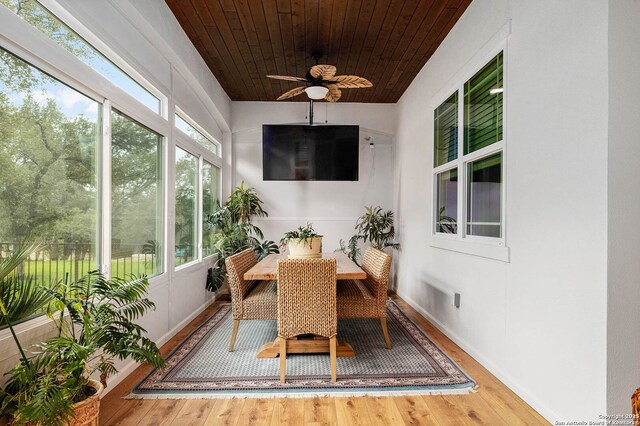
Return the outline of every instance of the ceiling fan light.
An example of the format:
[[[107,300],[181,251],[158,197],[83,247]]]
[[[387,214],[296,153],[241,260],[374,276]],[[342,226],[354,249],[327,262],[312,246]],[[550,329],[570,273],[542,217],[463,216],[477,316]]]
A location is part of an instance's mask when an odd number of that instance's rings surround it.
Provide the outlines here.
[[[323,86],[310,86],[305,89],[306,94],[307,94],[310,99],[319,100],[324,98],[328,92],[329,91],[327,87]]]

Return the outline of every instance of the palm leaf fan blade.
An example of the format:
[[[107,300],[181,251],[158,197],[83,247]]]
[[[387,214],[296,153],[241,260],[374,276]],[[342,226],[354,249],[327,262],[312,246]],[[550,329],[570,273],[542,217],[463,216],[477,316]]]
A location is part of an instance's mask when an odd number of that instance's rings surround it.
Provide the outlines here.
[[[274,79],[290,81],[303,82],[308,81],[304,78],[292,76],[272,75],[266,75],[266,77]]]
[[[281,100],[286,99],[297,96],[305,92],[305,87],[297,87],[295,88],[290,90],[286,92],[277,98],[277,100]]]
[[[334,85],[328,85],[326,86],[329,90],[326,95],[324,99],[330,102],[335,102],[339,100],[341,96],[341,90]]]
[[[336,85],[339,88],[366,88],[373,87],[373,84],[368,80],[362,77],[351,75],[342,75],[338,76],[335,76],[331,78],[332,83]]]
[[[336,67],[332,65],[316,65],[311,68],[309,72],[311,76],[317,79],[321,78],[324,80],[330,80],[335,75],[336,71]]]

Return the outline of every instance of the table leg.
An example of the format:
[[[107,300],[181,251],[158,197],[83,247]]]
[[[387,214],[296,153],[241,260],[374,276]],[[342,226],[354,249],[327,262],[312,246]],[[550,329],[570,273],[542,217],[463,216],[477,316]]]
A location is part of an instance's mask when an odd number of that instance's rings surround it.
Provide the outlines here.
[[[288,339],[286,352],[287,354],[310,353],[330,353],[330,340],[327,338],[316,336],[307,337]],[[279,339],[263,344],[257,354],[257,358],[274,358],[278,356],[280,352],[280,344]],[[336,346],[336,356],[341,357],[351,357],[355,356],[355,351],[349,343],[338,340]]]

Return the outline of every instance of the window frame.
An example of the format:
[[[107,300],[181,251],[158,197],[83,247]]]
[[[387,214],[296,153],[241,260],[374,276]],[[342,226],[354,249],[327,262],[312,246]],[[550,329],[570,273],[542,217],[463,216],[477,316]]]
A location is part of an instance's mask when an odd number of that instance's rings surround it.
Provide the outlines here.
[[[96,101],[101,105],[102,129],[98,150],[98,187],[101,192],[96,219],[99,225],[98,235],[97,264],[106,277],[111,277],[111,113],[114,109],[153,131],[162,137],[162,163],[163,183],[159,188],[163,209],[161,223],[163,229],[162,242],[163,246],[162,271],[156,275],[149,277],[150,290],[168,282],[169,273],[168,252],[169,243],[168,234],[168,190],[170,179],[168,172],[168,154],[170,145],[171,125],[165,117],[152,111],[143,104],[66,50],[40,31],[5,7],[0,4],[0,19],[3,23],[3,30],[0,34],[0,47],[73,89]],[[162,93],[161,110],[169,111],[171,104]],[[68,22],[59,16],[54,9],[49,11],[73,30],[77,31],[72,22]],[[109,52],[104,52],[94,45],[98,51],[110,60]],[[148,90],[148,84],[143,84],[135,78],[136,72],[132,78]],[[43,6],[48,9],[49,4],[42,2]],[[130,66],[122,69],[128,73]],[[90,42],[98,38],[91,36]],[[151,93],[155,94],[159,91],[155,89]],[[78,33],[84,38],[86,34]],[[122,65],[114,61],[117,66]]]
[[[43,7],[83,39],[107,59],[152,95],[156,97],[160,102],[160,111],[155,114],[167,120],[168,118],[168,98],[166,94],[170,92],[169,89],[160,84],[158,81],[151,82],[134,67],[130,63],[131,61],[136,62],[136,66],[140,66],[133,57],[126,60],[119,55],[104,41],[96,36],[67,10],[55,0],[35,0]]]
[[[461,189],[460,186],[462,175],[458,163],[456,159],[437,167],[433,169],[433,213],[432,234],[442,238],[452,239],[457,238],[460,232],[461,223],[460,218],[461,211],[460,200],[460,193]],[[438,175],[457,169],[458,177],[457,197],[456,224],[456,228],[457,232],[454,234],[441,232],[437,232],[439,211],[438,198]]]
[[[205,231],[203,227],[203,164],[205,161],[218,169],[222,177],[223,161],[221,156],[217,155],[174,126],[174,146],[181,149],[198,158],[198,208],[197,229],[198,239],[197,246],[198,256],[193,260],[187,263],[175,267],[175,246],[172,250],[171,260],[176,272],[180,271],[188,267],[210,259],[216,254],[211,254],[207,256],[203,256],[203,234]],[[171,188],[172,215],[171,228],[175,235],[175,188]],[[175,182],[175,151],[172,155],[172,181]],[[218,190],[221,197],[222,192],[222,179],[219,179],[218,186]],[[210,139],[217,145],[220,151],[220,143],[213,138]],[[209,133],[203,133],[205,136],[210,137]],[[200,132],[200,128],[193,127]],[[180,117],[184,119],[184,114]],[[176,114],[178,109],[176,106]]]
[[[101,223],[103,236],[109,235],[102,240],[102,248],[105,254],[100,268],[109,271],[107,276],[111,277],[111,265],[113,260],[111,255],[112,233],[112,177],[113,173],[112,166],[112,125],[113,109],[116,114],[122,115],[153,132],[159,136],[161,146],[158,152],[161,162],[160,172],[161,176],[161,185],[158,185],[156,202],[157,206],[162,208],[161,220],[155,225],[160,231],[160,238],[162,242],[160,265],[161,272],[149,277],[150,287],[153,287],[156,281],[165,280],[169,269],[167,247],[169,242],[167,228],[168,219],[167,202],[167,190],[170,180],[167,171],[167,156],[169,148],[168,137],[135,118],[107,99],[105,102],[108,106],[108,117],[103,118],[103,128],[108,137],[103,136],[101,166],[104,167],[103,161],[108,161],[108,170],[105,166],[105,171],[99,175],[103,182],[102,189],[104,198],[101,207]],[[103,107],[103,115],[107,114],[107,109]],[[105,219],[105,213],[108,214],[108,220]]]
[[[222,198],[223,176],[222,143],[182,112],[181,117],[217,145],[217,155],[179,131],[175,131],[174,114],[182,110],[176,107],[171,90],[146,71],[136,58],[118,55],[108,44],[113,41],[106,35],[105,39],[98,37],[73,16],[71,12],[54,0],[37,0],[41,5],[147,91],[160,100],[160,113],[156,113],[91,67],[76,57],[42,32],[4,6],[0,4],[0,20],[3,26],[0,36],[0,47],[65,85],[99,103],[102,117],[97,150],[97,175],[98,204],[96,214],[97,227],[96,262],[106,277],[111,277],[111,186],[112,182],[111,145],[111,114],[114,109],[160,135],[162,146],[158,154],[162,156],[161,169],[163,183],[158,188],[162,210],[160,225],[162,229],[162,270],[159,274],[149,278],[151,292],[167,284],[175,274],[173,242],[171,216],[174,210],[173,201],[175,197],[175,177],[173,167],[175,160],[175,147],[179,146],[191,153],[198,153],[199,183],[202,188],[202,166],[204,160],[220,170],[219,193]],[[47,316],[41,315],[17,324],[15,329],[20,333],[27,333],[52,322]],[[198,238],[199,244],[197,261],[182,265],[181,269],[195,265],[201,266],[214,255],[202,257],[202,220],[198,220]],[[0,341],[9,337],[9,329],[0,329]],[[202,192],[200,189],[198,215],[202,217]]]
[[[509,249],[507,245],[506,224],[506,193],[508,177],[506,168],[508,131],[508,48],[506,40],[503,40],[473,59],[473,65],[456,74],[455,81],[448,85],[448,90],[442,90],[435,98],[431,106],[432,120],[434,111],[458,91],[458,101],[457,158],[435,168],[434,158],[431,163],[432,170],[431,187],[432,202],[430,232],[430,246],[502,261],[509,262]],[[464,115],[465,83],[497,56],[501,51],[503,55],[502,74],[503,84],[502,123],[503,129],[502,140],[465,155],[464,152]],[[501,177],[501,237],[490,237],[467,234],[468,178],[468,164],[498,153],[502,152]],[[438,209],[437,179],[439,174],[458,168],[458,178],[457,233],[451,234],[437,231]],[[435,128],[432,134],[431,153],[435,156]]]
[[[204,225],[204,183],[203,185],[204,177],[204,164],[205,162],[218,169],[219,174],[218,183],[218,195],[220,204],[222,204],[222,169],[221,165],[217,165],[209,161],[205,158],[201,156],[199,166],[199,181],[200,187],[199,214],[202,215],[198,223],[199,229],[199,254],[202,261],[205,260],[212,259],[216,254],[214,253],[204,256],[204,234],[205,230]]]
[[[222,157],[222,147],[221,143],[208,132],[204,128],[198,124],[185,113],[179,106],[175,105],[175,112],[173,118],[173,126],[180,136],[183,136],[192,141],[203,148],[207,151],[211,153],[215,157]],[[175,122],[175,118],[176,114],[181,119],[191,126],[205,138],[215,146],[216,146],[216,151],[215,153],[209,150],[190,136],[177,126]]]
[[[171,252],[172,262],[174,266],[174,271],[177,272],[188,267],[199,263],[203,260],[202,255],[202,225],[200,224],[202,215],[202,166],[203,158],[201,154],[195,153],[184,147],[178,138],[176,138],[176,143],[174,147],[173,160],[173,195],[172,199],[173,207],[173,224],[172,228],[173,232],[173,246]],[[176,248],[176,184],[177,180],[176,167],[177,163],[176,150],[179,149],[194,157],[197,161],[197,168],[196,173],[197,179],[195,192],[197,197],[196,210],[196,218],[195,222],[196,228],[196,254],[193,260],[189,261],[177,266],[175,264],[176,258],[175,254]]]
[[[34,69],[61,84],[97,103],[96,134],[94,157],[96,162],[95,173],[95,187],[96,191],[95,204],[96,213],[95,218],[96,235],[93,244],[95,252],[95,259],[88,271],[103,267],[102,258],[104,251],[102,240],[103,208],[103,198],[100,193],[103,183],[103,166],[101,162],[103,156],[105,119],[104,115],[105,107],[110,101],[94,91],[75,84],[75,80],[48,62],[43,60],[24,47],[18,44],[12,39],[0,33],[0,49],[7,52]],[[42,318],[46,314],[39,314],[17,324],[38,323],[37,320]],[[0,4],[0,22],[4,18],[2,13],[7,9]],[[8,329],[3,327],[0,331],[0,339],[4,337],[3,331]],[[21,21],[16,15],[9,11],[9,15]],[[19,26],[23,23],[33,29],[27,22],[20,22]]]

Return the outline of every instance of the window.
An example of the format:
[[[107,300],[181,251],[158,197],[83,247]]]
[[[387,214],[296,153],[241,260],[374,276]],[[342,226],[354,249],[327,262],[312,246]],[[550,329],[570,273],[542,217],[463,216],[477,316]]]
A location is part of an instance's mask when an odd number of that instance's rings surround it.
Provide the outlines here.
[[[110,276],[125,278],[130,274],[155,277],[151,282],[161,282],[167,250],[164,243],[166,238],[165,189],[169,184],[165,181],[167,133],[167,120],[146,110],[143,104],[158,115],[163,111],[164,96],[142,79],[143,86],[133,79],[139,73],[112,54],[100,41],[89,37],[123,68],[117,66],[35,0],[0,0],[0,13],[4,24],[0,44],[0,259],[4,259],[26,242],[41,241],[44,245],[16,270],[41,283],[78,279],[96,268]],[[176,264],[190,262],[212,254],[213,248],[210,238],[201,243],[205,219],[220,201],[220,145],[185,115],[175,122],[185,133],[181,139],[196,156],[177,149],[176,211],[181,229],[176,231]],[[107,79],[122,90],[112,89],[98,74]],[[124,92],[137,100],[132,100],[120,92]]]
[[[456,159],[458,155],[458,92],[456,92],[434,111],[434,166],[437,167]]]
[[[175,121],[175,127],[192,140],[195,144],[186,139],[182,143],[186,146],[190,146],[189,150],[200,155],[197,157],[188,153],[180,147],[176,147],[176,165],[175,236],[176,240],[175,262],[176,266],[214,254],[213,236],[209,230],[207,219],[219,206],[220,192],[220,169],[212,163],[220,160],[215,157],[220,155],[219,146],[214,140],[196,127],[192,120],[176,108]],[[200,233],[201,239],[197,239]]]
[[[468,154],[479,150],[503,139],[502,115],[503,97],[502,52],[469,80],[465,83],[464,126],[464,155]]]
[[[457,229],[458,215],[457,211],[458,199],[458,177],[457,168],[437,174],[437,214],[436,231],[442,233],[457,234]]]
[[[176,162],[175,166],[176,170],[175,195],[175,267],[190,262],[197,258],[197,250],[198,234],[197,230],[198,210],[198,158],[176,146]]]
[[[198,143],[215,154],[220,155],[217,144],[213,142],[212,138],[206,136],[189,123],[186,119],[182,118],[177,112],[175,115],[175,126],[185,134],[190,137]]]
[[[503,168],[504,148],[503,125],[503,53],[500,52],[434,110],[434,232],[439,235],[448,234],[460,239],[481,239],[503,243],[504,229],[503,211],[504,199],[504,175]],[[463,149],[458,149],[459,140],[463,140]],[[459,92],[463,96],[463,106],[459,102]],[[464,225],[458,226],[461,221]]]
[[[203,159],[201,173],[198,173],[199,159],[181,148],[176,146],[176,177],[175,210],[175,265],[178,266],[198,259],[201,254],[197,252],[198,242],[198,220],[202,230],[202,250],[201,257],[206,257],[214,254],[213,235],[208,230],[207,218],[219,207],[220,179],[220,169]],[[199,195],[202,201],[202,211],[198,212]],[[199,183],[199,176],[203,179]]]
[[[31,276],[41,283],[62,280],[68,273],[71,280],[97,268],[98,220],[97,169],[96,162],[101,130],[101,105],[93,100],[63,84],[5,50],[0,49],[0,258],[5,258],[20,247],[26,239],[43,241],[44,246],[18,267],[18,271]]]
[[[147,128],[114,109],[111,116],[112,124],[112,171],[112,210],[111,275],[121,277],[133,273],[137,275],[144,274],[151,276],[162,273],[163,210],[162,181],[162,136]]]
[[[202,219],[203,241],[203,257],[214,254],[213,234],[208,231],[207,217],[211,214],[220,206],[220,169],[217,167],[205,161],[203,163],[202,185],[203,209]]]
[[[490,237],[501,237],[501,210],[502,158],[502,152],[468,163],[467,178],[467,234]]]
[[[96,71],[115,85],[135,98],[152,111],[161,114],[161,100],[151,93],[103,55],[89,43],[63,23],[35,0],[0,0],[0,4],[4,5],[34,27]]]
[[[35,275],[44,281],[64,278],[65,272],[71,272],[71,279],[96,267],[97,221],[96,217],[97,197],[96,156],[100,131],[100,104],[54,79],[8,52],[0,48],[0,249],[2,257],[11,252],[26,237],[43,239],[48,245],[24,266],[24,271]]]

